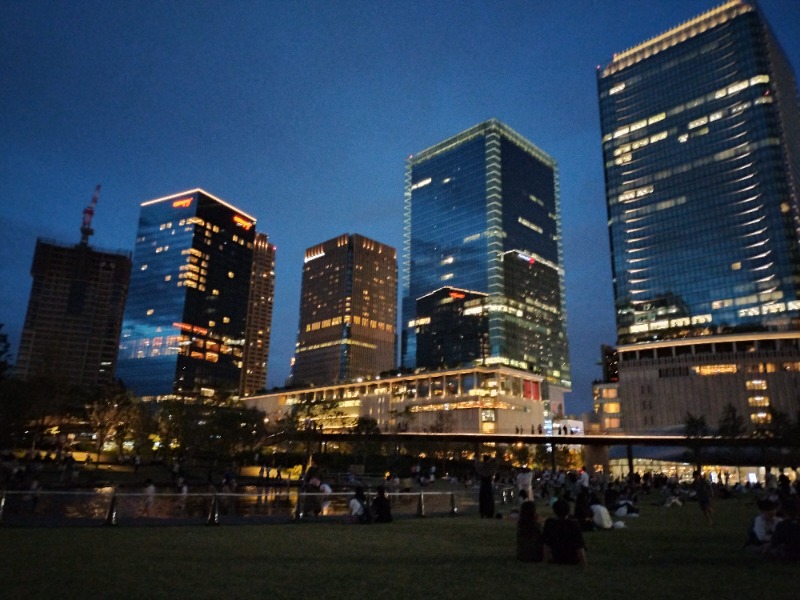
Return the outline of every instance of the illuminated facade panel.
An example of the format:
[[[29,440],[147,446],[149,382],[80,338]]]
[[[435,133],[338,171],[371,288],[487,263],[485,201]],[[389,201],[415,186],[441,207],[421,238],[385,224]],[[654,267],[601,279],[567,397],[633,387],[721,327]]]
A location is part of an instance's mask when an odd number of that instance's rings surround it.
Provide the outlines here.
[[[633,344],[619,347],[620,371],[618,398],[613,400],[624,414],[624,432],[630,434],[678,432],[683,430],[689,413],[696,417],[704,417],[711,433],[716,430],[727,408],[731,406],[748,421],[746,434],[756,433],[759,427],[770,423],[763,414],[779,413],[793,419],[799,409],[797,392],[800,376],[797,370],[800,359],[800,332],[765,332],[757,334],[706,336],[644,344]],[[600,403],[609,401],[598,397],[596,384],[595,408]]]
[[[93,386],[113,383],[124,306],[130,280],[131,258],[128,253],[97,250],[87,244],[67,245],[38,238],[31,270],[33,281],[15,371],[16,376],[26,379],[39,376],[52,377],[66,384]]]
[[[293,383],[323,385],[376,375],[395,367],[397,304],[397,262],[395,249],[357,234],[346,234],[306,249],[301,292],[300,321],[292,378]]]
[[[430,326],[423,333],[425,339],[417,339],[418,300],[445,286],[485,295],[482,308],[488,336],[476,351],[475,363],[507,365],[543,375],[548,383],[568,390],[571,386],[567,338],[557,166],[554,160],[501,122],[492,119],[408,158],[404,209],[406,213],[403,274],[402,366],[438,368],[443,357],[429,353]]]
[[[537,433],[548,423],[542,394],[544,385],[542,376],[506,367],[495,366],[445,370],[425,373],[376,378],[342,384],[288,389],[246,398],[245,405],[263,411],[271,421],[276,421],[305,407],[315,406],[311,419],[328,432],[349,431],[361,416],[374,419],[381,431],[476,433]],[[563,396],[554,402],[563,404]]]
[[[750,330],[797,329],[800,312],[800,197],[800,116],[794,76],[784,54],[754,4],[743,0],[734,0],[619,55],[606,68],[597,70],[618,340],[619,344]]]
[[[142,203],[134,253],[130,292],[126,308],[119,353],[118,377],[137,394],[147,396],[176,394],[184,396],[238,393],[240,384],[255,236],[255,220],[229,204],[200,189]]]

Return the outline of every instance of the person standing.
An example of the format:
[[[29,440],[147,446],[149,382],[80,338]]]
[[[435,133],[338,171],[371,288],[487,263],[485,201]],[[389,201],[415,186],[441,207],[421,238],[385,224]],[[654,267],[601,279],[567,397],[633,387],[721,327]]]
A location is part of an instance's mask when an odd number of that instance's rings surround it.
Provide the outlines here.
[[[479,513],[481,518],[493,518],[495,514],[495,508],[493,482],[495,474],[497,470],[497,463],[487,453],[483,458],[481,462],[477,462],[475,469],[480,479],[479,496]]]
[[[143,509],[141,515],[144,516],[149,516],[152,509],[156,493],[156,488],[151,479],[148,478],[145,483],[144,496],[144,500]]]
[[[533,491],[532,487],[533,477],[533,473],[529,467],[524,466],[516,477],[516,483],[518,490],[518,496],[521,502],[528,500],[533,500]]]
[[[696,499],[703,514],[709,525],[713,525],[713,510],[711,506],[711,487],[698,469],[693,472],[693,478],[692,489],[694,490]]]

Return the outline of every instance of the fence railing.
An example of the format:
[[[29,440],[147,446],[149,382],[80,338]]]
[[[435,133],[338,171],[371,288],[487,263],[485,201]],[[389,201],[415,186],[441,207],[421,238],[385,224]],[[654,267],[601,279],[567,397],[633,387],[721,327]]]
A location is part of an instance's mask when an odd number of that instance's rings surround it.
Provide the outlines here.
[[[156,493],[124,491],[110,487],[87,490],[46,490],[26,491],[12,490],[0,491],[0,525],[41,526],[72,526],[98,524],[115,525],[162,525],[274,523],[309,520],[349,520],[349,503],[353,496],[352,491],[321,493],[305,492],[298,488],[276,487],[257,488],[249,486],[244,490],[235,492],[215,491],[183,493]],[[477,513],[477,489],[441,491],[422,489],[408,492],[387,492],[394,518],[437,516]],[[513,489],[502,489],[497,491],[497,500],[502,506],[515,503]],[[376,492],[367,489],[367,501],[371,502]]]

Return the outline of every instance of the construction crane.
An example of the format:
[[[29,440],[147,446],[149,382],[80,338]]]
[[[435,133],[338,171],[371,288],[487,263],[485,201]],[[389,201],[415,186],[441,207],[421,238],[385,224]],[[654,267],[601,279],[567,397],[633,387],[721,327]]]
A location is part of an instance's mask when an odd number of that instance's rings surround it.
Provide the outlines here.
[[[81,230],[81,238],[80,245],[88,245],[89,238],[94,232],[91,225],[94,214],[95,207],[97,203],[101,186],[97,184],[95,191],[90,203],[83,211],[83,216]]]

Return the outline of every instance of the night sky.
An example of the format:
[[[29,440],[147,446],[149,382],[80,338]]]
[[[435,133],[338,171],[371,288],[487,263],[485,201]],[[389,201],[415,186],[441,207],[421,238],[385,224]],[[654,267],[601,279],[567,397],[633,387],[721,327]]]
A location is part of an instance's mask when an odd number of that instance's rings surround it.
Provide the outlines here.
[[[107,249],[133,250],[140,202],[199,187],[252,214],[277,248],[277,277],[268,387],[284,384],[296,339],[304,248],[344,233],[359,233],[396,247],[401,265],[405,158],[488,118],[497,117],[555,158],[559,166],[566,277],[568,322],[574,390],[567,398],[567,412],[578,413],[591,409],[591,381],[599,377],[599,346],[615,342],[615,334],[595,70],[622,51],[722,3],[714,0],[358,1],[225,1],[53,2],[0,0],[0,250],[0,320],[16,354],[31,285],[29,272],[37,236],[78,243],[83,208],[89,203],[96,184],[103,185],[93,224],[92,246]],[[761,0],[760,5],[797,72],[800,63],[800,0]]]

